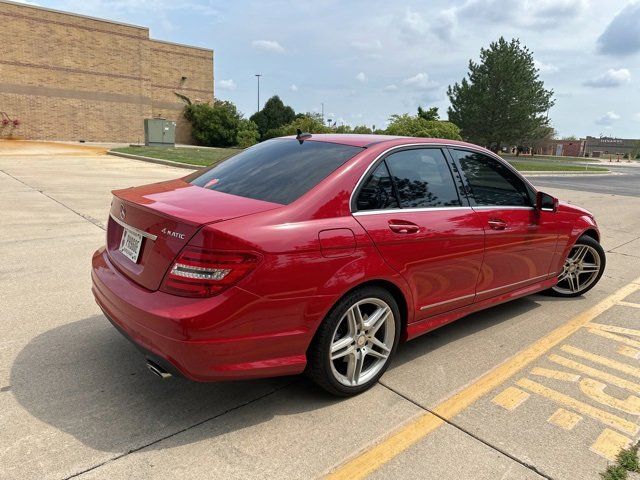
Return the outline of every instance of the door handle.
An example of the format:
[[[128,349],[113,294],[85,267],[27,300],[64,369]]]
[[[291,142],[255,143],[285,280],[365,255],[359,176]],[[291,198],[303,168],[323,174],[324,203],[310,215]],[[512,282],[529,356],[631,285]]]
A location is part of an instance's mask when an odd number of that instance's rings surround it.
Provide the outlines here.
[[[420,226],[410,222],[399,220],[390,220],[388,223],[389,227],[393,232],[398,233],[406,234],[411,233],[418,233],[420,230]]]
[[[505,230],[507,226],[506,222],[500,219],[489,219],[488,223],[490,227],[491,228],[495,230]]]

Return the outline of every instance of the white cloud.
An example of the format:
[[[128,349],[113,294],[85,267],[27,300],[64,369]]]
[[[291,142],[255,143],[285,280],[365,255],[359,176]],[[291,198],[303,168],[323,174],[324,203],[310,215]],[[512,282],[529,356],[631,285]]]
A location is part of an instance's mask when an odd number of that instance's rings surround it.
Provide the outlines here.
[[[625,68],[619,69],[610,69],[601,75],[585,82],[585,85],[598,88],[614,87],[618,87],[624,84],[629,83],[631,79],[631,75],[629,70]]]
[[[285,49],[276,41],[272,40],[256,40],[252,42],[252,47],[258,50],[276,53],[284,53]]]
[[[559,69],[556,65],[549,63],[545,63],[536,59],[534,59],[534,66],[538,69],[540,73],[554,73],[558,71]]]
[[[296,84],[292,84],[293,85],[290,85],[289,89],[291,90],[289,91],[297,92],[299,89],[297,85]]]
[[[601,125],[609,126],[621,118],[620,115],[619,115],[612,111],[609,111],[600,117],[596,119],[596,124]]]
[[[432,89],[437,87],[437,83],[430,80],[428,74],[421,72],[413,76],[402,80],[402,84],[410,87],[423,90],[428,89]]]
[[[366,82],[367,81],[367,77],[364,72],[359,72],[355,77],[355,79],[362,83]]]
[[[226,80],[220,80],[216,82],[217,84],[218,89],[225,90],[236,90],[237,86],[234,80],[233,79],[230,79]]]
[[[428,23],[419,12],[412,11],[410,8],[407,8],[403,17],[400,22],[401,26],[406,30],[412,33],[417,34],[423,34],[427,32],[429,25]]]
[[[384,90],[389,92],[393,92],[398,90],[398,86],[395,84],[391,84],[384,87]]]

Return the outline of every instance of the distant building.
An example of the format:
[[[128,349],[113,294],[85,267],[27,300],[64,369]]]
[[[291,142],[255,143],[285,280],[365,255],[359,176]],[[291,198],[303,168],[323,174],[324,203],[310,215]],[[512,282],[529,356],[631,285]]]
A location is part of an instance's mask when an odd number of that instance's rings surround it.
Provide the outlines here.
[[[587,136],[586,138],[584,152],[585,150],[585,155],[592,157],[602,157],[610,155],[615,156],[619,154],[621,157],[632,152],[638,148],[637,144],[640,142],[638,139],[623,139],[608,137],[595,137]]]
[[[12,136],[30,139],[99,141],[104,142],[138,142],[144,140],[143,119],[158,117],[176,121],[176,142],[191,143],[190,126],[183,116],[184,103],[175,93],[200,101],[213,101],[213,50],[181,45],[150,39],[148,28],[115,22],[0,0],[0,22],[2,26],[2,44],[0,48],[0,113],[0,138]]]
[[[580,139],[578,140],[545,140],[538,146],[534,148],[534,153],[540,155],[569,156],[580,157],[584,155],[585,139]]]

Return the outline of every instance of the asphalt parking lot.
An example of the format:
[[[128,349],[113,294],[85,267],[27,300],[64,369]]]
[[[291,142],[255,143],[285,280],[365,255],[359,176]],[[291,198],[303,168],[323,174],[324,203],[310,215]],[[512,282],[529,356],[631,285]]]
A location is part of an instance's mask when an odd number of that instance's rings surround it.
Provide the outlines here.
[[[621,446],[640,437],[640,198],[614,189],[603,195],[599,181],[589,190],[579,177],[563,177],[561,187],[551,179],[540,179],[546,192],[593,210],[600,224],[608,265],[600,284],[584,297],[564,301],[536,294],[468,317],[402,346],[393,365],[374,389],[347,401],[329,397],[301,376],[230,383],[198,384],[175,378],[163,382],[148,373],[139,354],[103,317],[90,292],[90,254],[103,243],[111,190],[185,175],[186,170],[103,155],[100,150],[0,150],[0,292],[0,479],[125,478],[349,478],[370,478],[553,479],[597,478]]]

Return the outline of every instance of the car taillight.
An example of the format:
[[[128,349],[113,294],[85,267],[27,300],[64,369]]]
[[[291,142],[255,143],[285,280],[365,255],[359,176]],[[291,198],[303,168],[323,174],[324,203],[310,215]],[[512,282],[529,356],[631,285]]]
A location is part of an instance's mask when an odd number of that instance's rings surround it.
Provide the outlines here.
[[[209,297],[217,294],[237,283],[255,268],[259,260],[258,256],[247,253],[209,250],[191,246],[187,246],[178,257],[165,277],[161,287],[162,291],[180,296],[195,297]]]

